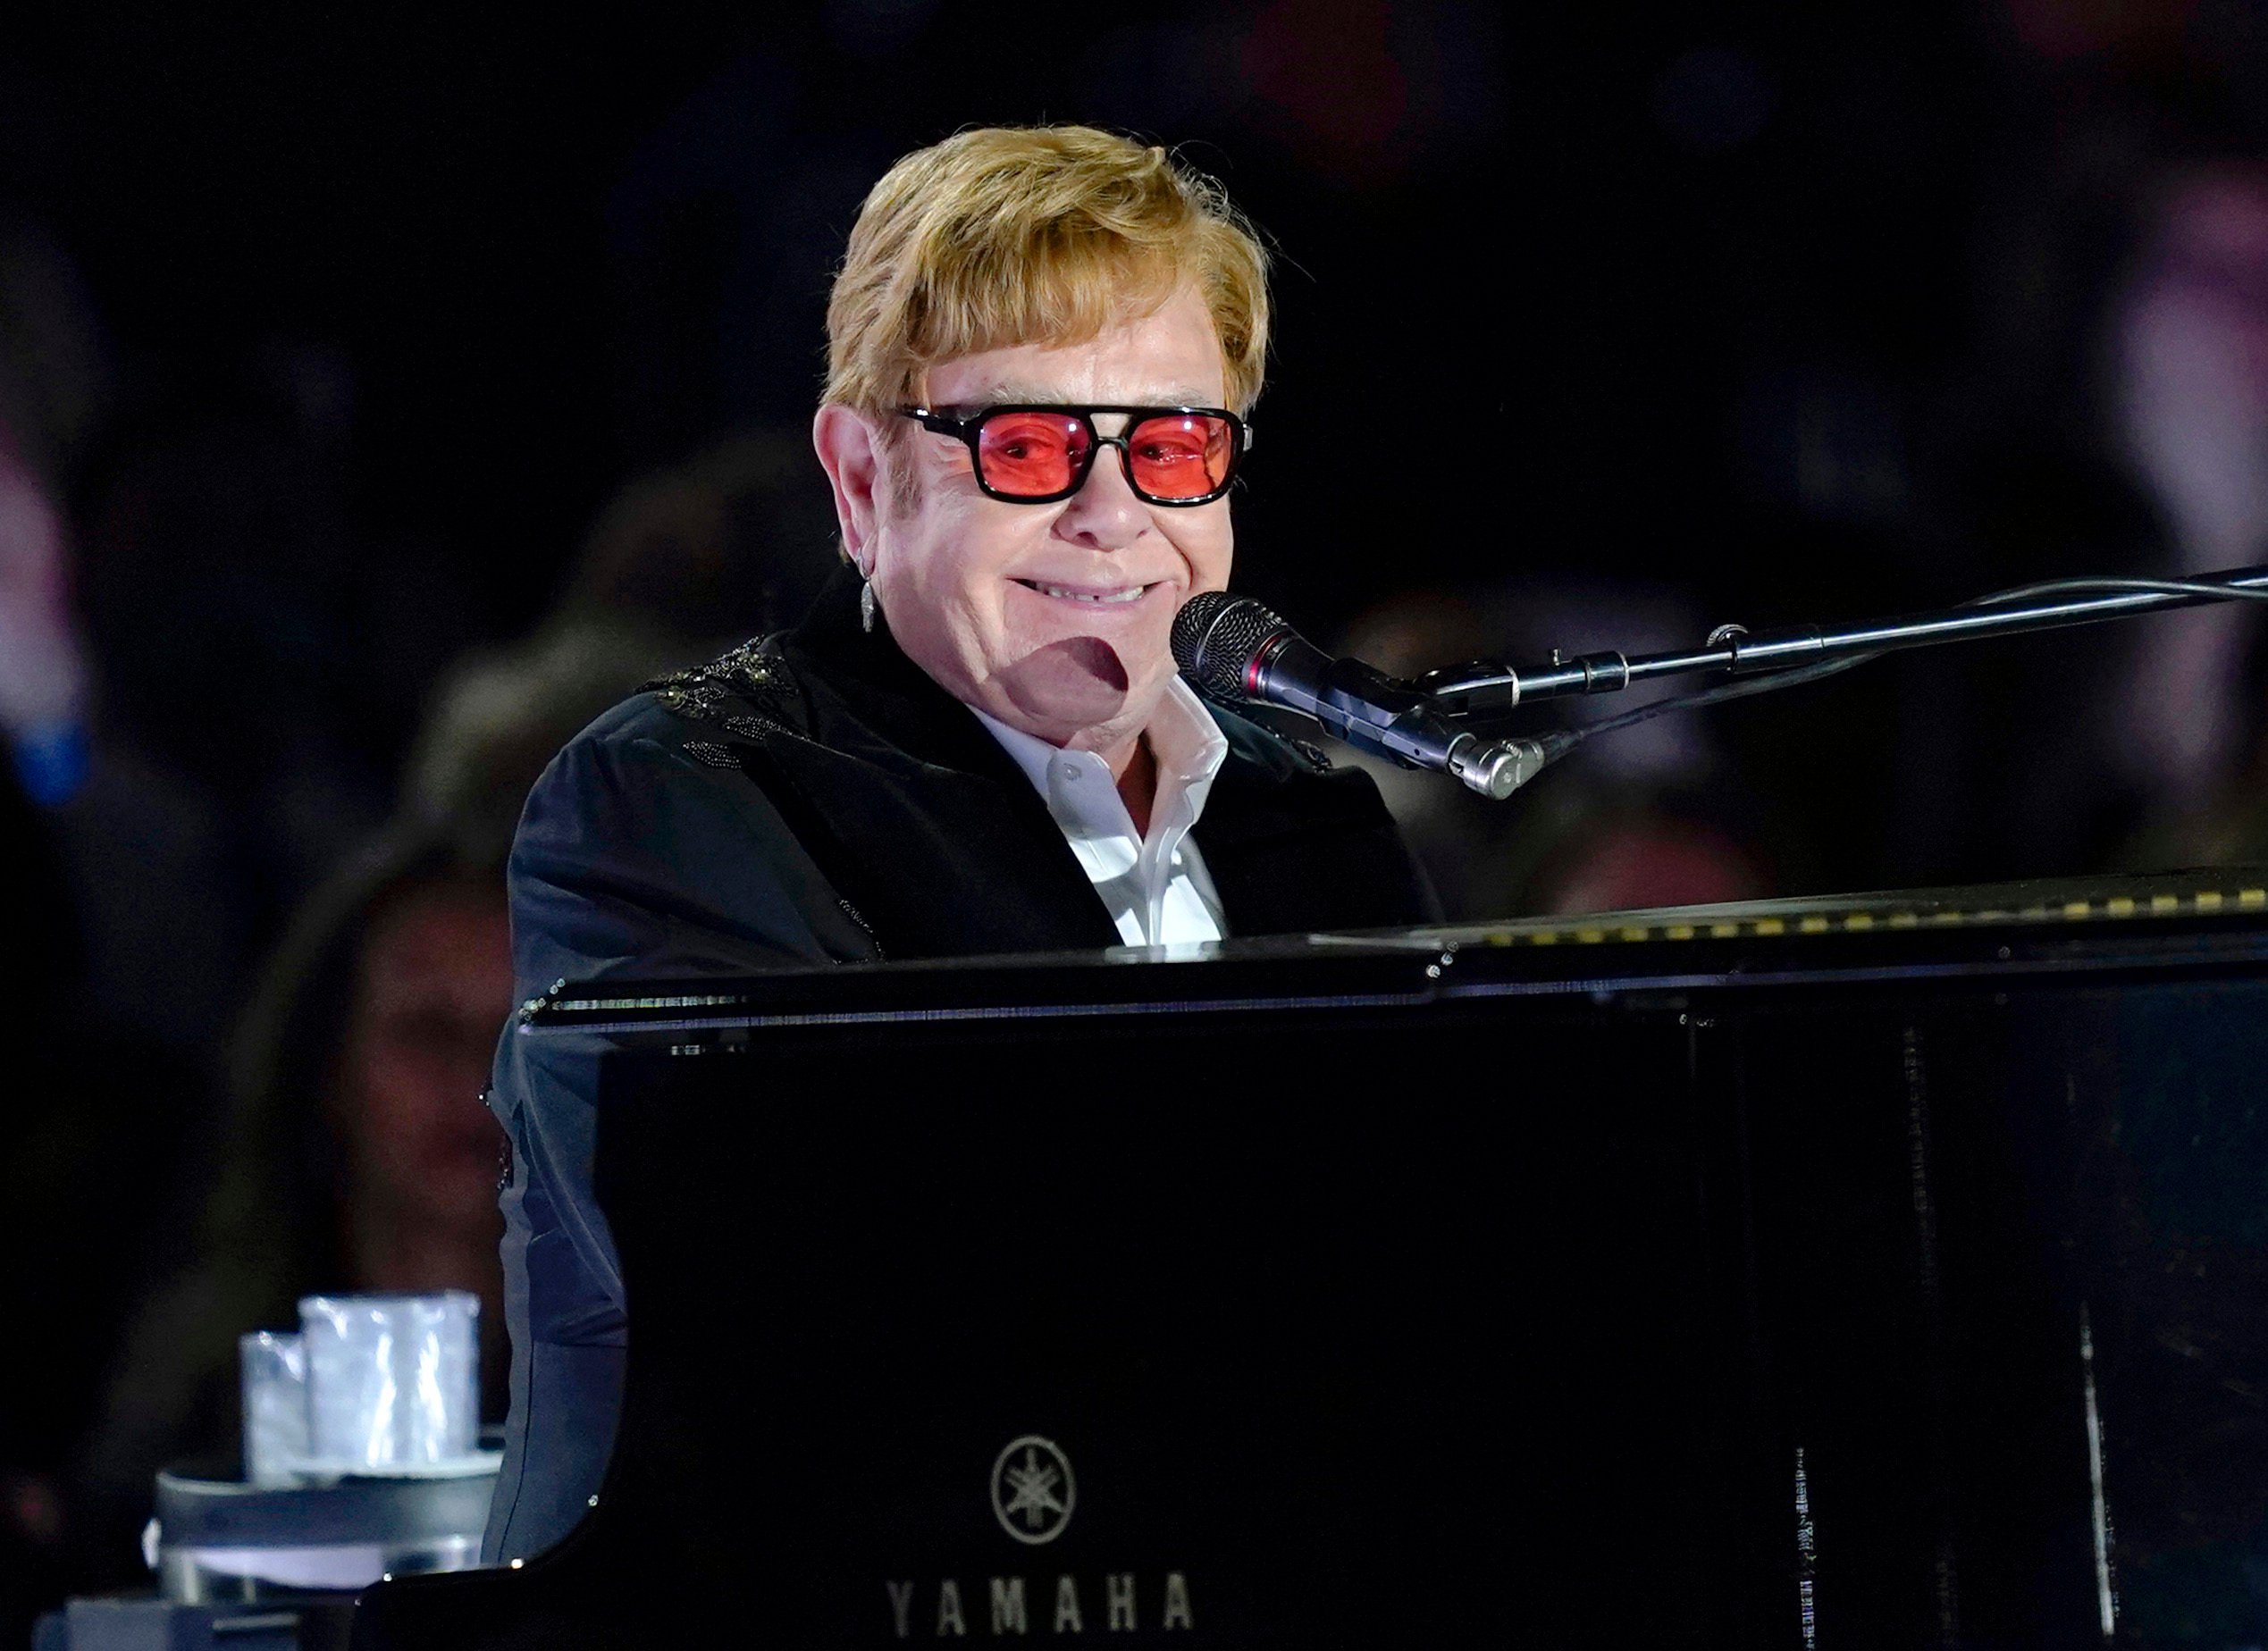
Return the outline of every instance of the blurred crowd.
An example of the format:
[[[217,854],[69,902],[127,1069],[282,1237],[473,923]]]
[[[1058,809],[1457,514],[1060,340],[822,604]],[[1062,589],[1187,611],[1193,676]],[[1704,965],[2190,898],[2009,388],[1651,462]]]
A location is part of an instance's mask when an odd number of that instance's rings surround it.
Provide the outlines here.
[[[0,1644],[65,1590],[134,1583],[150,1474],[169,1460],[231,1448],[242,1331],[285,1324],[315,1290],[463,1287],[500,1323],[495,1197],[500,1142],[477,1096],[510,1005],[502,864],[522,798],[551,751],[640,682],[793,620],[829,565],[832,518],[802,424],[819,378],[819,312],[838,240],[866,184],[897,154],[968,121],[1077,118],[1188,138],[1283,250],[1281,350],[1241,512],[1239,581],[1324,640],[1389,669],[1694,642],[1719,622],[1833,618],[1941,605],[2059,574],[2199,572],[2268,560],[2268,112],[2248,106],[2261,43],[2211,32],[2216,13],[2014,0],[1906,36],[1810,34],[1796,24],[1570,43],[1515,37],[1489,7],[1278,0],[1095,20],[962,81],[927,71],[971,21],[936,0],[866,0],[712,50],[714,62],[618,113],[615,147],[589,159],[587,269],[562,277],[592,308],[513,360],[569,344],[607,388],[552,471],[526,456],[562,423],[534,365],[518,390],[463,366],[450,383],[405,389],[382,339],[340,341],[295,314],[190,322],[178,337],[130,300],[155,281],[27,159],[26,138],[0,120],[0,906],[19,985],[0,997],[0,1315],[18,1350],[0,1410]],[[1911,657],[1706,716],[1665,717],[1585,748],[1508,806],[1423,776],[1380,771],[1454,916],[1569,911],[2268,859],[2268,657],[2249,609],[2209,610],[2108,631]],[[475,485],[421,501],[406,400],[457,398],[475,379],[519,444]],[[11,118],[69,101],[70,64],[0,71]],[[458,448],[477,445],[468,415],[436,411]]]
[[[21,1335],[0,1439],[0,1597],[10,1615],[71,1587],[130,1585],[154,1471],[187,1454],[233,1449],[239,1333],[294,1325],[298,1297],[319,1291],[471,1289],[483,1298],[484,1411],[502,1413],[498,1204],[503,1139],[480,1099],[512,988],[503,867],[523,799],[551,754],[578,728],[643,681],[782,624],[793,595],[827,566],[822,521],[799,492],[801,442],[743,433],[626,487],[593,525],[543,620],[522,640],[465,649],[433,669],[407,746],[390,771],[374,768],[353,735],[353,693],[298,653],[317,642],[188,608],[137,618],[172,651],[164,683],[143,659],[113,668],[80,604],[87,543],[31,463],[12,467],[0,607],[0,691],[15,762],[0,783],[0,865],[22,979],[2,1028],[13,1079],[0,1130],[0,1226],[12,1254],[41,1261],[8,1270],[0,1311]],[[241,511],[266,478],[206,459],[203,477]],[[229,599],[273,604],[272,623],[315,626],[288,589],[243,590]],[[335,544],[309,546],[311,575],[336,574]],[[358,608],[340,603],[331,641],[353,629]],[[178,504],[161,518],[194,532],[197,513]],[[802,554],[802,574],[752,572]]]

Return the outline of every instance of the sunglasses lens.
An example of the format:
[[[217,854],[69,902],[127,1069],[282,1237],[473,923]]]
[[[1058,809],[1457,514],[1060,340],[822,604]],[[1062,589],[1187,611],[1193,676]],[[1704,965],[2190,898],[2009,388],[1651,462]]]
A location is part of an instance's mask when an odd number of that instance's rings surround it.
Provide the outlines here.
[[[1237,451],[1233,427],[1228,420],[1214,415],[1177,414],[1144,419],[1129,432],[1127,441],[1134,484],[1138,490],[1159,499],[1199,499],[1221,491],[1230,477]]]
[[[1013,497],[1042,498],[1067,491],[1087,459],[1090,443],[1087,427],[1079,418],[1045,412],[1019,412],[995,415],[984,420],[979,436],[979,464],[982,481],[995,491]]]

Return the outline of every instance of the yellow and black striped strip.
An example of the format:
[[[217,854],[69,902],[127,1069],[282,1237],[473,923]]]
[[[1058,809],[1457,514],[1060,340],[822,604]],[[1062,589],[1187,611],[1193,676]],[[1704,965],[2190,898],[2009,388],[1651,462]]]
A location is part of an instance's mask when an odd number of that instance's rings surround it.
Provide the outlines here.
[[[1645,914],[1642,921],[1614,914],[1557,923],[1516,924],[1457,933],[1459,942],[1502,946],[1595,945],[1646,942],[1743,939],[1928,928],[2070,925],[2142,918],[2248,916],[2268,912],[2268,886],[2239,886],[2065,899],[2017,905],[1943,905],[1921,896],[1910,902],[1850,910],[1806,912],[1794,909],[1748,914],[1706,912]]]

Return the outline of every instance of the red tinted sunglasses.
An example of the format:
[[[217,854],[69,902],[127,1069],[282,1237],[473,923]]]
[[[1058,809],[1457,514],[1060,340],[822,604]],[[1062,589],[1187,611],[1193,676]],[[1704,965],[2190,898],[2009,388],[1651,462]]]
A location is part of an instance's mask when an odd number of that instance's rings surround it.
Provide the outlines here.
[[[1129,486],[1146,503],[1174,507],[1204,505],[1227,492],[1243,454],[1252,444],[1252,431],[1238,415],[1224,409],[1181,406],[1020,405],[993,406],[958,415],[915,406],[897,409],[928,431],[957,439],[970,449],[979,486],[987,496],[1005,501],[1040,504],[1068,499],[1082,487],[1102,447],[1117,446]],[[1104,436],[1093,423],[1096,414],[1125,415],[1123,433]]]

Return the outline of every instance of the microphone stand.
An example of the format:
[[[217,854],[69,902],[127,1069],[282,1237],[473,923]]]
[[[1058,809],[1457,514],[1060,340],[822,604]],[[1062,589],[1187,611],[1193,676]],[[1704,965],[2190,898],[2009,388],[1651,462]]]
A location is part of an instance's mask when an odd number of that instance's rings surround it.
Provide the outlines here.
[[[2253,566],[2184,579],[2092,577],[2056,580],[1998,592],[1952,609],[1832,626],[1807,624],[1752,632],[1738,624],[1718,626],[1700,649],[1628,656],[1612,650],[1566,658],[1555,649],[1546,665],[1522,668],[1483,659],[1434,671],[1410,684],[1434,715],[1457,721],[1482,719],[1535,700],[1618,691],[1640,682],[1698,672],[1717,672],[1733,679],[1711,688],[1651,703],[1609,720],[1533,736],[1470,742],[1488,761],[1449,770],[1474,791],[1500,800],[1588,737],[1667,712],[1809,682],[1890,651],[2091,624],[2174,608],[2233,600],[2268,600],[2268,566]]]
[[[1833,626],[1808,624],[1752,632],[1736,624],[1719,626],[1698,650],[1629,656],[1608,650],[1563,659],[1556,649],[1544,666],[1516,667],[1483,659],[1429,673],[1414,684],[1443,712],[1458,716],[1504,709],[1539,700],[1617,691],[1642,681],[1712,669],[1737,675],[1847,662],[1894,650],[2071,626],[2225,600],[2268,599],[2268,566],[2253,566],[2182,580],[2074,579],[2021,588],[1953,609]]]

